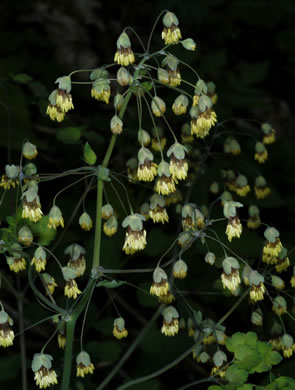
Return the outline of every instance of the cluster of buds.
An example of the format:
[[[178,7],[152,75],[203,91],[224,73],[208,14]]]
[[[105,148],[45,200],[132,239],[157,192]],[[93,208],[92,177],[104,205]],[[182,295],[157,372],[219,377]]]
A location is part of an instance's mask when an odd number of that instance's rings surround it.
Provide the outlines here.
[[[65,115],[69,110],[74,109],[73,103],[72,101],[72,97],[70,93],[71,89],[71,78],[68,76],[64,76],[59,78],[54,82],[58,84],[58,88],[51,92],[48,99],[49,100],[49,104],[47,108],[46,114],[48,114],[51,120],[55,120],[59,122],[64,121]]]

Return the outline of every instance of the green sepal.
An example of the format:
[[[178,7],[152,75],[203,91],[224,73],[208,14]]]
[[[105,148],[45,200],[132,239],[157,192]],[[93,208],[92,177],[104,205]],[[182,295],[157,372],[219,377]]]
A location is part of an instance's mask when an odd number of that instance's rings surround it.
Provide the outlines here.
[[[52,363],[53,357],[50,355],[49,354],[37,353],[38,354],[34,354],[34,355],[31,367],[34,373],[35,372],[39,370],[42,367],[49,369],[52,367]]]
[[[58,89],[60,89],[66,91],[68,94],[71,90],[71,78],[68,76],[63,76],[56,79],[55,83],[58,83]]]
[[[79,365],[81,363],[85,366],[87,367],[90,366],[91,362],[90,357],[88,353],[84,351],[82,351],[77,355],[76,360],[77,365]]]
[[[94,80],[102,78],[103,79],[107,79],[108,75],[108,71],[106,69],[100,68],[98,68],[94,70],[90,73],[90,80]]]
[[[279,231],[276,229],[272,227],[268,227],[264,232],[264,236],[269,242],[274,243],[275,243],[277,239],[280,235]]]

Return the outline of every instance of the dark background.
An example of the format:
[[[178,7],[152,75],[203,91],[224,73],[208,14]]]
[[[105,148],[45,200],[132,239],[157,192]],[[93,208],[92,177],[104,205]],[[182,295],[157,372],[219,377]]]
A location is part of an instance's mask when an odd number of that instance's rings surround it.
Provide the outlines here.
[[[160,11],[165,8],[174,12],[178,17],[183,38],[192,37],[197,43],[197,52],[184,54],[186,59],[206,81],[211,80],[216,83],[219,100],[216,110],[220,120],[236,117],[249,118],[271,123],[277,132],[278,143],[269,150],[269,160],[262,172],[269,181],[274,195],[261,204],[264,219],[279,229],[285,245],[291,249],[294,244],[293,234],[295,218],[294,179],[294,124],[295,6],[294,0],[277,1],[273,0],[243,1],[215,0],[138,2],[82,0],[62,1],[28,0],[24,2],[1,1],[0,27],[0,168],[2,173],[7,162],[17,164],[24,137],[39,145],[38,167],[40,172],[59,172],[82,165],[82,146],[87,139],[99,155],[103,152],[109,137],[108,122],[113,113],[112,105],[102,106],[90,98],[89,88],[84,86],[74,86],[72,91],[75,109],[62,124],[52,123],[45,114],[48,96],[57,77],[67,74],[75,69],[94,68],[106,63],[111,63],[116,49],[116,41],[123,28],[130,25],[146,43],[148,34]],[[120,375],[124,378],[131,374],[136,361],[136,376],[147,373],[166,364],[170,357],[154,354],[158,346],[172,356],[180,354],[188,341],[182,337],[172,345],[157,339],[158,330],[156,326],[142,345],[135,358]],[[95,307],[89,307],[92,320],[88,341],[92,339],[91,329],[100,332],[100,337],[88,345],[88,352],[97,353],[97,361],[105,359],[107,363],[99,369],[95,379],[98,384],[109,370],[112,364],[126,348],[110,344],[108,328],[114,313],[108,311],[106,320],[96,320],[97,312]],[[174,380],[174,386],[179,386],[196,378],[202,371],[190,361],[160,378],[161,389]],[[150,236],[154,240],[147,250],[147,255],[151,257],[160,255],[170,242],[169,235],[174,229],[169,227],[167,235],[160,236],[159,230],[154,229]],[[198,297],[200,307],[207,307],[211,316],[218,314],[217,319],[230,307],[228,303],[221,307],[215,298]],[[60,136],[62,129],[69,126],[80,128],[82,137],[69,145]],[[118,254],[123,237],[122,231],[120,237],[115,239],[113,247],[106,246],[105,257],[112,259],[110,266],[120,266],[115,258]],[[48,213],[51,198],[60,187],[60,183],[40,190],[43,207]],[[241,324],[228,324],[231,331],[241,329],[249,318],[248,308],[243,307],[240,312]],[[114,167],[121,169],[125,162],[125,156],[119,145],[115,150]],[[186,288],[194,288],[194,277],[206,279],[206,270],[195,268]],[[132,339],[143,324],[142,313],[146,309],[138,307],[138,321],[133,320]],[[84,235],[80,236],[72,229],[69,234],[68,241],[80,238],[90,249],[93,242]],[[65,217],[73,210],[67,204],[77,194],[73,193],[63,196],[61,202],[65,209]],[[4,222],[6,214],[11,212],[11,203],[7,198],[0,208],[0,217]],[[155,32],[152,43],[155,50],[161,46],[161,22]],[[122,299],[134,305],[137,301],[129,296],[134,292],[122,289]],[[33,333],[28,333],[28,346],[31,354],[35,351],[32,339]],[[239,249],[248,250],[255,255],[255,251],[246,240]],[[130,32],[133,50],[137,52],[141,48]],[[15,385],[17,379],[8,375],[3,383]],[[148,309],[156,305],[141,298],[140,303]],[[46,338],[42,330],[36,329],[42,343]],[[89,200],[89,209],[94,210],[94,195]],[[129,132],[127,136],[132,144],[136,133]],[[130,198],[138,199],[136,191],[130,190]],[[38,308],[41,317],[46,315],[36,304],[31,310]],[[86,80],[83,75],[75,77],[76,82]],[[28,311],[27,318],[34,318],[33,313]],[[129,267],[138,265],[132,260]],[[119,249],[115,251],[116,241]],[[285,373],[290,375],[286,366]]]

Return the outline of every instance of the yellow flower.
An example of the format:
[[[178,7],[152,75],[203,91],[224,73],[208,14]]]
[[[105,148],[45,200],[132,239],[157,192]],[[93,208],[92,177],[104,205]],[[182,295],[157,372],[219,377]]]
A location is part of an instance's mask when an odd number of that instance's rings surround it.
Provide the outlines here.
[[[164,319],[163,324],[160,332],[166,336],[173,336],[177,334],[179,330],[179,323],[178,318],[174,318],[170,321],[172,322],[166,322]]]
[[[65,347],[66,342],[66,338],[64,334],[59,333],[58,336],[58,345],[60,349],[64,349]]]
[[[261,281],[258,285],[254,285],[254,283],[251,287],[250,294],[250,299],[255,302],[259,301],[264,299],[264,294],[266,290],[264,285]]]
[[[180,259],[176,261],[173,267],[173,275],[174,277],[179,279],[183,279],[187,276],[187,272],[188,268],[186,263],[181,259]]]
[[[147,244],[146,239],[146,230],[142,229],[137,231],[134,231],[128,226],[125,237],[125,241],[124,243],[123,250],[126,254],[130,254],[131,255],[138,251],[143,250]]]
[[[239,270],[237,269],[232,268],[230,273],[228,274],[224,272],[222,273],[221,278],[223,286],[223,288],[227,288],[231,291],[234,292],[241,282],[239,272]]]
[[[146,158],[143,164],[141,164],[139,163],[137,171],[137,176],[139,180],[148,182],[153,181],[155,177],[157,174],[157,164],[147,159]]]
[[[36,385],[40,387],[41,389],[46,388],[54,384],[58,384],[56,372],[52,369],[45,368],[43,365],[39,370],[35,372],[34,377],[35,382],[36,380]]]
[[[56,206],[54,205],[51,209],[49,215],[49,220],[48,225],[47,225],[49,229],[55,229],[59,226],[64,227],[64,220],[62,216],[61,210]]]
[[[81,292],[79,289],[77,284],[75,280],[73,279],[69,279],[71,280],[66,281],[66,284],[64,290],[64,295],[70,298],[76,299]]]
[[[57,285],[54,278],[47,273],[42,273],[41,275],[44,282],[45,283],[48,290],[47,292],[46,290],[46,294],[48,295],[48,291],[52,295],[54,292],[56,286],[57,288]]]
[[[294,288],[295,286],[295,275],[293,275],[290,281],[291,286]]]
[[[289,267],[290,263],[290,261],[288,257],[286,256],[285,258],[281,259],[280,258],[278,262],[275,266],[277,272],[280,273],[287,269]]]
[[[56,120],[57,122],[61,122],[63,121],[65,116],[65,112],[62,111],[61,108],[56,105],[49,104],[46,111],[46,114],[49,115],[50,119],[52,120]]]
[[[23,201],[22,218],[32,220],[30,221],[36,222],[40,220],[43,214],[42,210],[41,209],[41,205],[39,199],[39,198],[38,194],[34,200],[30,202],[24,196]]]
[[[104,101],[107,105],[109,102],[109,101],[111,94],[111,90],[109,86],[106,89],[98,90],[94,87],[91,89],[91,96],[97,100],[100,101]]]
[[[1,312],[0,310],[0,346],[7,347],[13,345],[14,337],[14,331],[10,328],[13,324],[13,320],[9,317],[7,313],[2,310]]]
[[[174,300],[175,302],[175,298],[173,294],[169,291],[168,291],[166,295],[162,295],[157,298],[159,298],[159,302],[166,303],[164,304],[169,304],[173,302]]]
[[[175,44],[182,38],[180,30],[178,26],[179,23],[177,18],[175,14],[171,12],[167,11],[164,16],[163,19],[164,28],[162,32],[162,38],[165,42],[165,45],[174,44]]]
[[[276,138],[275,135],[275,131],[276,130],[272,129],[269,134],[265,134],[263,138],[263,143],[266,144],[270,144],[274,143]]]
[[[84,212],[83,212],[79,219],[79,223],[82,229],[86,231],[90,231],[93,225],[92,219],[91,218],[88,213]]]
[[[270,188],[266,186],[264,187],[260,187],[254,186],[254,188],[257,199],[263,199],[271,193],[271,192]]]
[[[242,226],[240,221],[238,217],[236,216],[234,217],[230,217],[228,220],[227,228],[226,229],[226,233],[230,242],[233,240],[231,239],[235,237],[239,238],[242,232]]]
[[[209,336],[204,337],[203,341],[202,341],[204,345],[208,345],[212,344],[216,342],[216,338],[215,335],[211,334],[207,335]]]
[[[74,108],[72,101],[72,95],[67,92],[61,89],[58,89],[57,91],[56,100],[56,104],[61,110],[61,111],[65,113]]]
[[[256,229],[261,225],[261,221],[259,215],[255,215],[250,217],[249,218],[247,221],[247,227],[250,229]]]
[[[21,258],[10,258],[11,260],[12,261],[8,263],[9,265],[10,270],[16,273],[18,272],[26,269],[26,261],[24,257],[19,257]]]
[[[225,377],[226,369],[221,367],[218,367],[214,366],[211,370],[211,375],[213,375],[217,374],[220,378],[224,378]]]
[[[160,143],[157,138],[152,138],[152,142],[151,146],[153,150],[160,152],[161,151],[165,148],[167,141],[166,137],[159,137],[160,139]]]
[[[268,153],[266,149],[264,151],[259,153],[257,152],[255,153],[254,158],[255,160],[259,162],[259,164],[263,163],[267,160],[268,156]]]
[[[38,258],[33,257],[32,262],[31,260],[31,265],[34,265],[37,272],[40,272],[45,270],[46,264],[46,259]]]
[[[103,228],[104,233],[109,237],[111,237],[117,232],[118,226],[117,218],[114,216],[112,216],[104,223]]]
[[[78,277],[83,275],[86,269],[86,261],[84,256],[82,255],[81,254],[77,260],[70,259],[67,264],[67,267],[69,267],[75,270],[76,272],[76,276]]]
[[[215,112],[211,109],[207,109],[206,111],[202,112],[200,112],[197,118],[193,118],[191,121],[191,134],[195,134],[198,138],[202,138],[206,137],[209,133],[210,128],[217,122],[217,117]]]
[[[159,177],[158,178],[156,182],[155,189],[155,191],[158,193],[163,195],[167,195],[176,191],[175,180],[174,180],[172,175],[170,176],[163,175]]]
[[[131,47],[126,48],[120,47],[116,52],[115,54],[114,61],[118,63],[119,65],[126,66],[135,62],[135,57]]]
[[[280,253],[283,246],[279,238],[279,236],[274,243],[269,242],[269,241],[264,245],[263,250],[263,254],[262,258],[263,262],[270,264],[275,264],[278,262],[278,258],[279,254]]]
[[[150,294],[158,297],[162,297],[167,295],[169,290],[169,285],[167,279],[163,279],[159,282],[153,282],[150,288]]]
[[[238,195],[243,197],[247,195],[250,191],[250,186],[248,185],[244,185],[246,186],[236,186],[236,192]]]
[[[188,168],[188,164],[185,159],[179,159],[174,156],[174,154],[172,154],[170,158],[169,170],[173,177],[179,180],[184,180],[187,178]]]
[[[149,215],[152,219],[154,223],[160,222],[162,223],[169,222],[169,218],[167,213],[166,208],[165,208],[158,206],[149,211]]]
[[[128,332],[125,327],[125,320],[121,317],[119,317],[114,320],[113,336],[118,339],[126,338],[128,336]]]
[[[94,370],[94,366],[93,363],[90,363],[90,365],[86,366],[83,365],[83,363],[79,363],[77,366],[77,370],[76,375],[78,378],[79,376],[84,378],[85,375],[89,374],[93,374]]]

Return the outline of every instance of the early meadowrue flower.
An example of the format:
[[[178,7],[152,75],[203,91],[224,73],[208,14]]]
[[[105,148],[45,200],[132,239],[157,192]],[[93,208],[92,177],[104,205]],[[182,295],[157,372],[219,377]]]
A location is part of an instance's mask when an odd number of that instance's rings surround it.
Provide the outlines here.
[[[24,157],[30,160],[35,158],[37,156],[38,152],[36,146],[28,141],[26,142],[25,142],[23,146],[22,153]]]
[[[290,261],[287,254],[288,254],[287,249],[283,247],[282,246],[281,252],[280,250],[278,261],[275,266],[277,272],[280,273],[284,271],[289,267],[290,263]]]
[[[113,334],[115,338],[120,339],[125,338],[128,336],[128,332],[126,328],[125,327],[125,320],[121,317],[119,317],[115,319],[114,322],[113,326],[114,326],[113,330]]]
[[[84,256],[86,252],[84,248],[76,243],[75,243],[70,245],[65,249],[64,253],[69,255],[70,257],[69,262],[68,260],[67,267],[68,267],[76,271],[76,276],[74,277],[78,277],[83,275],[86,269],[86,261]]]
[[[180,116],[178,115],[182,115],[186,113],[189,102],[188,97],[182,94],[175,99],[175,100],[173,104],[172,109],[175,115]]]
[[[163,195],[167,195],[176,191],[175,182],[176,178],[173,178],[172,174],[170,172],[170,167],[168,163],[163,160],[162,160],[158,167],[158,177],[155,186],[155,191],[160,194]]]
[[[57,378],[56,372],[51,368],[52,366],[52,362],[53,358],[51,355],[42,353],[38,353],[34,355],[32,363],[32,370],[34,373],[34,380],[36,381],[36,385],[40,387],[42,389],[58,383]]]
[[[194,40],[190,38],[186,38],[188,39],[183,40],[180,42],[182,45],[186,50],[195,51],[196,49],[196,44]]]
[[[14,188],[19,184],[19,178],[20,170],[19,166],[15,166],[14,164],[10,165],[6,165],[5,168],[5,173],[1,178],[0,187],[4,188],[4,190],[9,190],[11,187]]]
[[[228,237],[228,239],[231,243],[232,238],[237,237],[239,238],[242,232],[242,226],[240,221],[237,215],[236,208],[244,207],[242,206],[244,205],[239,202],[229,201],[230,202],[225,202],[223,209],[224,216],[229,219],[228,220],[228,225],[227,223],[226,233]]]
[[[123,129],[123,123],[121,119],[116,115],[114,115],[111,120],[110,123],[110,128],[112,133],[118,135],[122,133]]]
[[[203,81],[205,80],[199,79],[196,85],[193,98],[193,107],[196,107],[198,104],[201,96],[203,95],[207,95],[208,89],[207,84]]]
[[[85,375],[89,374],[93,374],[94,370],[94,366],[93,363],[91,363],[90,357],[88,353],[84,351],[82,351],[77,355],[76,359],[77,367],[76,376],[79,377],[79,376],[84,378]]]
[[[210,252],[208,252],[205,257],[205,262],[212,266],[215,264],[216,257],[214,253]]]
[[[61,89],[58,89],[57,91],[56,100],[56,104],[61,110],[61,111],[65,113],[74,108],[72,101],[72,95],[67,92]]]
[[[258,207],[254,205],[250,205],[248,210],[249,216],[248,220],[247,221],[247,227],[250,229],[257,229],[261,224],[260,215],[259,217],[260,212]]]
[[[226,257],[223,261],[222,265],[223,269],[223,274],[222,272],[221,278],[223,286],[223,288],[228,288],[231,292],[235,291],[241,282],[240,278],[239,271],[240,266],[238,261],[233,257]]]
[[[146,239],[146,231],[143,227],[143,222],[146,219],[140,214],[136,213],[128,216],[123,220],[122,224],[123,228],[127,228],[125,236],[125,240],[124,245],[122,249],[127,255],[129,254],[131,255],[138,251],[143,250],[147,244]]]
[[[47,262],[46,257],[46,253],[42,246],[40,246],[35,250],[34,255],[34,256],[31,262],[31,265],[34,265],[37,272],[40,272],[45,270],[46,264]]]
[[[275,135],[276,132],[275,131],[270,124],[266,123],[264,123],[261,125],[261,129],[264,134],[263,141],[264,144],[270,144],[274,143],[276,138]]]
[[[285,299],[281,296],[278,296],[274,299],[272,308],[275,313],[279,316],[280,316],[287,312],[287,303]]]
[[[188,231],[186,231],[182,233],[178,236],[178,242],[177,240],[178,245],[182,248],[186,248],[186,249],[190,247],[193,241],[193,235]]]
[[[291,287],[293,287],[294,289],[295,285],[295,265],[293,268],[293,275],[290,281]]]
[[[153,282],[150,288],[150,294],[159,297],[166,296],[168,293],[169,289],[168,278],[166,273],[162,268],[158,267],[156,267],[153,273]]]
[[[263,163],[267,160],[268,156],[268,152],[263,143],[259,142],[257,142],[255,146],[255,151],[254,159],[258,161],[259,163],[259,164]]]
[[[167,306],[163,309],[162,314],[164,318],[163,320],[163,324],[160,332],[166,336],[173,336],[177,334],[179,330],[179,315],[176,309],[172,306]]]
[[[60,349],[64,349],[66,344],[66,337],[64,333],[59,333],[58,336],[58,345]]]
[[[181,141],[185,144],[190,144],[194,142],[194,138],[192,134],[191,133],[191,128],[189,123],[184,123],[181,128]]]
[[[140,214],[144,216],[147,221],[150,217],[149,215],[150,209],[150,203],[146,202],[144,202],[140,207]]]
[[[202,95],[199,100],[198,106],[194,107],[194,105],[190,110],[190,115],[192,119],[191,122],[191,135],[195,134],[199,138],[204,138],[208,135],[211,128],[217,122],[217,118],[216,114],[212,109],[212,102],[208,96]]]
[[[261,309],[259,307],[258,309],[252,312],[251,316],[251,320],[252,324],[256,325],[257,326],[263,326],[263,314]]]
[[[181,211],[182,221],[182,226],[184,231],[192,231],[196,229],[197,225],[196,226],[196,221],[195,206],[192,204],[188,203],[183,206]]]
[[[172,292],[171,291],[167,291],[169,292],[165,295],[161,295],[159,298],[158,296],[159,302],[167,304],[171,304],[174,300],[175,302],[175,298]]]
[[[183,200],[182,195],[179,189],[176,189],[176,191],[172,193],[165,197],[165,200],[166,206],[174,205],[177,204]]]
[[[26,246],[30,246],[33,241],[33,235],[31,230],[27,226],[23,226],[18,232],[18,241],[22,244]]]
[[[176,261],[173,266],[173,276],[176,278],[180,279],[184,279],[187,275],[188,266],[187,265],[182,259],[180,259]]]
[[[31,220],[31,221],[35,222],[39,221],[42,217],[43,213],[41,209],[40,198],[39,200],[38,191],[38,186],[36,182],[35,181],[31,181],[29,187],[26,191],[24,191],[22,195],[23,205],[22,214],[22,218]]]
[[[118,84],[124,87],[130,84],[132,80],[132,77],[127,69],[121,66],[117,72],[117,80]]]
[[[285,288],[285,283],[282,278],[281,278],[276,275],[271,275],[271,278],[272,286],[277,289],[280,290]]]
[[[119,37],[117,41],[117,50],[114,57],[114,61],[118,63],[119,65],[126,66],[135,62],[135,57],[133,52],[131,48],[131,44],[130,40],[128,36],[124,31]]]
[[[271,193],[271,191],[269,187],[267,187],[265,178],[262,176],[258,176],[255,180],[255,184],[254,188],[257,199],[263,199]]]
[[[158,68],[157,73],[158,81],[163,84],[166,85],[170,84],[169,83],[169,75],[167,71],[168,70],[166,70],[162,68]]]
[[[209,190],[212,194],[217,195],[219,192],[219,186],[218,182],[215,181],[211,183]]]
[[[211,375],[217,374],[221,378],[223,378],[225,376],[226,370],[224,367],[226,365],[227,361],[227,357],[225,353],[223,351],[219,350],[214,353],[213,358],[214,366],[211,371]]]
[[[157,166],[153,161],[154,157],[152,153],[147,148],[143,147],[141,147],[138,153],[138,162],[137,175],[139,180],[144,181],[153,181],[155,177],[157,174]]]
[[[151,138],[148,132],[142,129],[141,128],[138,132],[138,141],[141,147],[142,146],[147,147],[150,143],[151,142]]]
[[[187,153],[187,148],[176,141],[168,150],[167,153],[168,158],[170,158],[169,170],[173,178],[174,179],[178,180],[182,180],[186,179],[188,171],[188,165],[186,160],[185,159],[185,153]]]
[[[165,201],[164,197],[158,194],[155,194],[151,197],[150,202],[150,206],[149,215],[150,217],[153,221],[155,223],[161,222],[162,223],[169,222],[169,218],[165,207]]]
[[[172,87],[176,87],[180,85],[181,83],[181,75],[179,71],[178,64],[179,66],[179,61],[176,57],[169,53],[165,57],[162,62],[162,66],[166,66],[166,68],[168,75],[168,80],[169,80],[168,84]]]
[[[235,156],[241,154],[241,150],[240,145],[236,139],[231,137],[228,137],[225,142],[226,142],[224,145],[224,151],[227,153],[229,153]]]
[[[42,273],[41,275],[44,282],[45,283],[48,290],[51,295],[53,295],[54,292],[57,285],[54,278],[50,275],[47,273]],[[47,290],[46,293],[48,294]]]
[[[279,231],[272,227],[270,227],[265,230],[264,235],[267,241],[263,248],[263,250],[262,261],[269,264],[275,264],[279,261],[278,257],[283,247],[279,237]]]
[[[12,345],[13,345],[14,337],[14,332],[11,328],[12,325],[13,327],[13,321],[7,313],[3,310],[1,310],[0,313],[0,346],[4,347],[8,347]]]
[[[105,234],[109,237],[111,237],[117,232],[118,228],[118,221],[116,217],[116,216],[112,215],[106,222],[104,222],[103,226],[103,230]]]
[[[264,277],[257,272],[258,271],[251,270],[249,273],[249,285],[251,286],[250,295],[250,299],[255,302],[259,301],[264,299],[264,294],[266,291],[264,284]]]
[[[175,14],[171,12],[167,11],[164,16],[162,21],[163,21],[164,28],[162,32],[162,38],[165,42],[165,45],[174,44],[178,43],[178,41],[182,38],[180,30],[178,26],[179,22]]]
[[[8,265],[9,265],[10,270],[16,273],[18,272],[26,269],[26,261],[24,257],[15,255],[13,256],[6,256],[6,260]]]
[[[119,93],[116,93],[115,97],[114,98],[114,107],[117,112],[120,112],[120,110],[124,101],[124,97]]]
[[[48,114],[51,120],[55,120],[59,122],[63,121],[65,116],[65,112],[57,103],[57,101],[58,89],[56,89],[52,91],[48,98],[49,102],[46,112],[47,116]],[[61,98],[60,96],[59,101],[62,102],[62,97]]]
[[[92,97],[99,101],[104,101],[108,105],[111,94],[110,81],[107,79],[103,78],[99,78],[95,80],[94,81],[92,85],[91,94]]]
[[[295,351],[295,346],[293,337],[289,334],[286,333],[282,336],[281,341],[281,348],[283,352],[284,357],[287,358],[291,357]]]
[[[232,170],[226,170],[224,174],[225,183],[229,190],[235,192],[236,190],[236,175],[234,171]]]
[[[90,216],[87,212],[83,212],[79,219],[79,224],[83,230],[88,231],[90,231],[93,225],[93,224],[92,220]]]
[[[239,196],[244,197],[250,192],[250,187],[248,184],[248,179],[243,175],[238,175],[238,177],[236,179],[236,192]]]
[[[207,93],[208,97],[211,99],[212,103],[212,104],[216,104],[218,99],[218,96],[216,92],[216,86],[214,82],[211,81],[207,83],[208,92]]]
[[[58,226],[64,227],[64,220],[62,216],[61,210],[55,204],[51,209],[49,213],[49,220],[48,225],[47,225],[49,229],[55,229],[55,231]]]
[[[198,229],[202,229],[205,225],[204,216],[202,212],[202,211],[197,208],[195,208],[195,210],[196,224]]]
[[[66,282],[64,289],[64,295],[70,298],[76,299],[81,292],[79,289],[75,279],[77,276],[77,272],[75,269],[68,267],[63,267],[62,270],[63,276]]]
[[[158,117],[162,116],[166,111],[166,105],[164,101],[162,99],[157,96],[155,96],[152,100],[151,105],[152,111],[155,116]]]
[[[242,225],[238,216],[234,216],[236,217],[230,217],[228,220],[228,222],[226,230],[226,234],[228,238],[229,241],[231,242],[234,237],[240,238],[242,231]]]
[[[152,129],[152,136],[153,134],[152,140],[152,144],[151,146],[154,151],[161,152],[165,147],[167,142],[167,138],[164,135],[164,131],[162,127],[158,126],[154,126]]]
[[[102,219],[107,220],[114,215],[114,210],[112,206],[110,206],[112,205],[108,203],[106,204],[102,207],[101,212]]]

